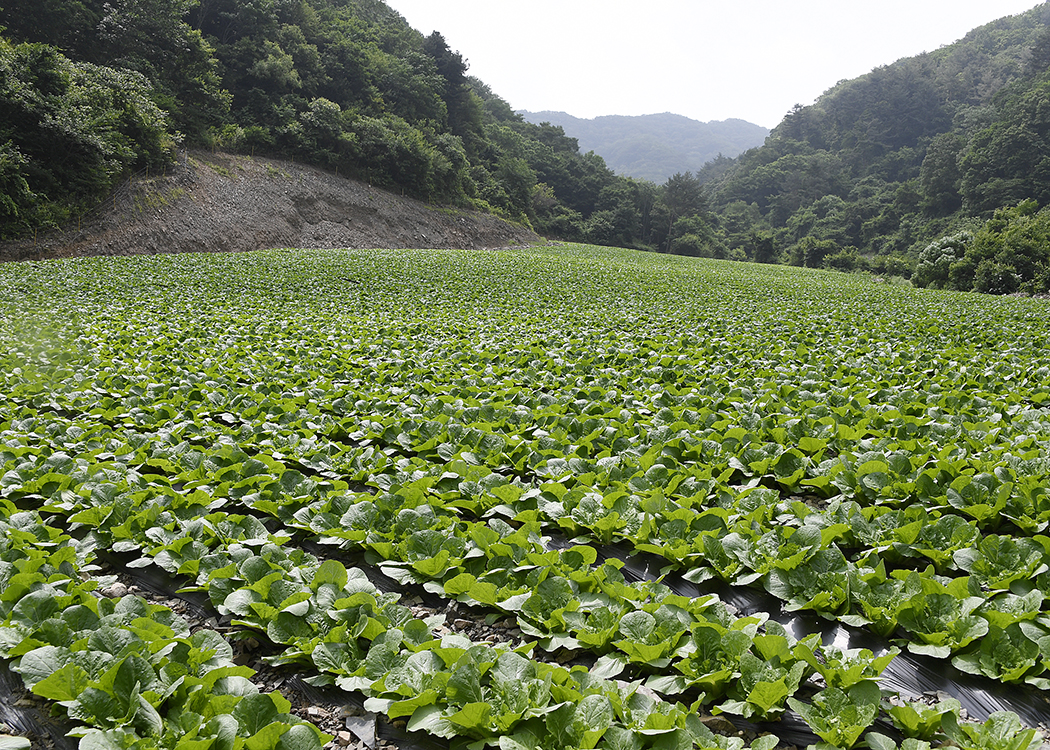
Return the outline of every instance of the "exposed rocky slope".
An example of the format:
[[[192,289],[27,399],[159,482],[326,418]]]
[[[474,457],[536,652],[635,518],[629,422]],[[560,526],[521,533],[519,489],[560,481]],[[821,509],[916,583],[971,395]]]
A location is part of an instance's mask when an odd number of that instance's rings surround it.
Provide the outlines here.
[[[123,184],[109,200],[76,225],[29,240],[0,244],[0,261],[96,255],[118,255],[216,251],[245,251],[281,247],[326,248],[462,248],[495,247],[539,241],[539,237],[526,228],[487,214],[435,206],[394,194],[319,169],[290,162],[206,152],[181,153],[178,165],[163,175],[140,174]]]

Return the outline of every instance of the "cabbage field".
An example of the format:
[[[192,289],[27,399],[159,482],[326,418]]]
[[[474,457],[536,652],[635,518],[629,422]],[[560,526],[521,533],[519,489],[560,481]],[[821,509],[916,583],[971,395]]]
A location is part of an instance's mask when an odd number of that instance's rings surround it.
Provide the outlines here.
[[[473,251],[286,251],[50,261],[0,266],[0,664],[16,677],[26,702],[41,701],[85,749],[300,750],[368,741],[329,731],[262,680],[257,662],[240,658],[249,643],[270,670],[358,707],[354,727],[374,716],[381,731],[401,731],[402,744],[446,747],[769,750],[787,746],[1028,750],[1043,745],[1050,681],[1050,302],[914,290],[864,276],[569,246]],[[147,574],[172,586],[164,597],[130,585]],[[193,620],[171,603],[185,598],[207,611]],[[9,735],[0,749],[30,746]]]

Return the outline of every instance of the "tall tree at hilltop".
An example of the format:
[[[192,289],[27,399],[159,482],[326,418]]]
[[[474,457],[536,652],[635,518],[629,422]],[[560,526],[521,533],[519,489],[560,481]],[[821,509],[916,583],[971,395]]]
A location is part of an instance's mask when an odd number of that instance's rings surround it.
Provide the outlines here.
[[[675,232],[675,227],[679,220],[686,219],[704,214],[707,208],[707,202],[700,179],[691,172],[673,174],[663,186],[662,196],[667,212],[667,222],[666,251],[670,252],[677,234],[698,234],[687,230]]]
[[[668,179],[664,186],[664,200],[673,218],[677,218],[703,212],[706,208],[706,199],[699,178],[689,171],[685,173],[677,173]]]
[[[441,33],[435,31],[422,42],[425,52],[433,59],[438,73],[444,81],[443,95],[448,111],[448,126],[453,134],[462,138],[467,145],[473,144],[482,137],[482,110],[480,102],[473,92],[467,76],[468,65],[460,53],[451,51]]]

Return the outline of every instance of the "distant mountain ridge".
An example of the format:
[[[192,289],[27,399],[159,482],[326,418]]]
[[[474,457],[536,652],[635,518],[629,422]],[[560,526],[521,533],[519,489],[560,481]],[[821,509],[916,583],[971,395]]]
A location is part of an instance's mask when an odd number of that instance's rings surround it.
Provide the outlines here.
[[[762,145],[770,131],[766,128],[740,119],[702,122],[680,115],[669,113],[634,116],[609,115],[590,119],[579,118],[563,112],[547,111],[537,112],[519,111],[526,121],[536,124],[546,122],[563,128],[567,136],[577,139],[582,152],[593,151],[603,157],[609,167],[620,174],[661,184],[676,173],[697,172],[706,163],[720,155],[734,157],[746,150]]]

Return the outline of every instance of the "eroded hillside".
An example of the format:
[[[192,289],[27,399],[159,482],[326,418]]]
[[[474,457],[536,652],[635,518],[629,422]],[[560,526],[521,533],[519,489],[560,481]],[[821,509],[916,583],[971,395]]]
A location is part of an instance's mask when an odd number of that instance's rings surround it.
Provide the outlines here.
[[[95,213],[63,230],[0,246],[0,258],[7,260],[84,256],[255,250],[282,247],[337,248],[403,248],[407,247],[464,248],[496,247],[539,241],[539,237],[527,228],[488,214],[434,206],[309,166],[289,162],[205,152],[182,153],[177,166],[162,175],[141,174],[124,183]]]

